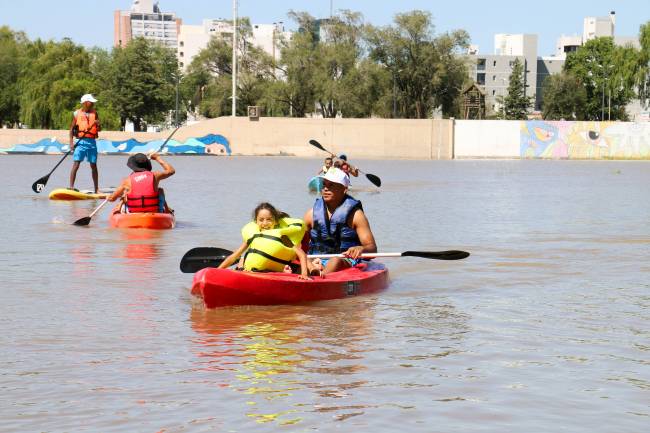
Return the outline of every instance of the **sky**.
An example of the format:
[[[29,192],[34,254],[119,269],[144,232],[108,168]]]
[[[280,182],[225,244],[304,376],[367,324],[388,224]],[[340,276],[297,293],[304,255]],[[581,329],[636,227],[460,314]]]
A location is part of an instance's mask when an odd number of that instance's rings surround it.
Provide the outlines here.
[[[534,1],[512,0],[467,0],[461,1],[427,0],[332,0],[334,10],[347,9],[363,13],[365,22],[376,25],[389,25],[395,14],[416,9],[429,11],[432,15],[437,33],[463,28],[469,32],[472,44],[479,44],[481,54],[491,54],[494,49],[493,37],[495,33],[538,33],[538,55],[549,55],[553,53],[556,40],[561,34],[582,34],[583,18],[587,16],[605,16],[615,9],[617,18],[616,36],[638,36],[639,26],[650,20],[650,0],[548,0]],[[30,38],[54,39],[59,40],[66,36],[83,45],[110,48],[113,40],[113,11],[119,9],[128,10],[132,0],[0,0],[0,26],[7,25],[13,29],[25,31]],[[252,22],[262,24],[283,21],[290,30],[296,26],[287,19],[288,10],[306,11],[317,17],[329,17],[330,0],[239,0],[239,15],[250,17]],[[174,12],[187,24],[199,24],[203,18],[232,18],[232,0],[160,0],[161,11]]]

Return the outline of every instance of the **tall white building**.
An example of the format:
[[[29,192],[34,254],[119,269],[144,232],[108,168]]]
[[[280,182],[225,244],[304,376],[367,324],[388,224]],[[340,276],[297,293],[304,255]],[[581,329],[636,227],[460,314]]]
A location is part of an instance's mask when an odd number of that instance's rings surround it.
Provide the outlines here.
[[[611,11],[608,17],[588,17],[584,18],[583,33],[583,43],[599,37],[614,37],[615,31],[615,22],[616,20],[615,11]]]
[[[166,46],[175,49],[178,43],[177,39],[182,20],[176,17],[174,13],[162,12],[157,1],[149,0],[133,0],[131,9],[127,11],[118,10],[114,12],[114,46],[125,46],[132,39],[138,37],[143,37],[148,40],[157,41]]]
[[[202,49],[206,48],[209,42],[212,37],[232,38],[233,31],[231,22],[225,20],[205,19],[201,25],[181,25],[178,40],[178,45],[177,54],[180,67],[184,70],[189,66],[192,60]],[[279,58],[280,42],[280,38],[291,38],[291,32],[284,31],[283,22],[269,24],[252,24],[252,35],[250,43],[261,48],[275,59]]]

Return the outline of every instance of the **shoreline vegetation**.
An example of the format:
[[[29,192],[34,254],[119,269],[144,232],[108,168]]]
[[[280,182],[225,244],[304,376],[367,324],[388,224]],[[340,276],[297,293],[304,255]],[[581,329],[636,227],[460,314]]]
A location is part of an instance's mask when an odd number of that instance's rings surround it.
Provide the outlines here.
[[[374,27],[358,12],[343,10],[329,20],[319,20],[305,12],[291,11],[287,14],[299,30],[289,39],[277,37],[278,56],[273,58],[259,48],[244,42],[252,32],[250,20],[244,17],[238,25],[240,74],[237,84],[238,99],[237,116],[247,116],[247,106],[259,106],[266,117],[291,117],[417,119],[461,117],[462,91],[474,83],[470,77],[471,61],[465,54],[471,38],[467,31],[460,29],[444,33],[436,33],[431,12],[417,10],[396,14],[391,25]],[[208,119],[231,115],[232,40],[216,35],[182,72],[175,51],[142,38],[133,39],[125,48],[87,48],[67,38],[60,41],[30,40],[26,34],[3,25],[0,29],[0,81],[9,84],[0,88],[0,127],[22,125],[36,129],[66,129],[81,94],[92,93],[100,100],[97,106],[105,130],[122,130],[128,119],[136,131],[146,130],[148,125],[167,126],[185,122],[187,117]],[[639,28],[640,49],[616,46],[611,38],[598,38],[589,41],[567,57],[562,73],[553,76],[544,83],[543,120],[627,120],[626,105],[636,98],[645,106],[650,102],[650,20]],[[489,118],[524,120],[531,114],[530,98],[523,93],[522,68],[516,67],[511,75],[507,94],[498,113],[486,113]],[[602,107],[603,92],[608,94],[608,109],[606,115]]]

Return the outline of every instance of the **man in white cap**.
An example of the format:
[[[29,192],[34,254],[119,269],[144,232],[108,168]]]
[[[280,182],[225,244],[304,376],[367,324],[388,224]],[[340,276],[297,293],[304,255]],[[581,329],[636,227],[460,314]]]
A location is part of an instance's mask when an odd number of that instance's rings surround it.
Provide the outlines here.
[[[323,186],[321,192],[321,197],[317,199],[313,207],[306,212],[304,219],[310,233],[309,254],[344,254],[347,258],[336,258],[314,262],[309,266],[312,273],[320,271],[322,275],[345,269],[356,265],[360,260],[361,253],[372,253],[377,251],[376,243],[368,221],[363,211],[361,202],[351,197],[347,193],[350,182],[349,176],[338,168],[332,167],[322,176]]]
[[[94,108],[94,103],[98,101],[90,94],[86,94],[81,97],[82,108],[74,112],[72,122],[70,128],[70,148],[73,152],[73,158],[74,160],[70,175],[70,181],[69,188],[74,189],[77,172],[81,162],[85,159],[89,162],[92,172],[95,193],[98,193],[97,147],[96,144],[96,139],[101,128],[98,114]],[[75,144],[75,138],[78,139]]]

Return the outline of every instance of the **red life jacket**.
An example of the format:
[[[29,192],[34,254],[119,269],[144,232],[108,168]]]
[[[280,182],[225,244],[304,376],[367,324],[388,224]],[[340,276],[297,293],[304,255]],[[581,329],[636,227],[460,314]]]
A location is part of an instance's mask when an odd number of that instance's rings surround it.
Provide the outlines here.
[[[97,126],[94,123],[97,117],[95,109],[88,112],[87,113],[80,109],[77,112],[75,119],[75,123],[77,127],[77,137],[80,138],[86,137],[87,138],[97,138],[98,134]]]
[[[135,172],[130,175],[131,188],[127,196],[127,207],[131,213],[159,212],[159,195],[157,190],[154,185],[154,174],[150,171],[144,171],[142,172]]]

